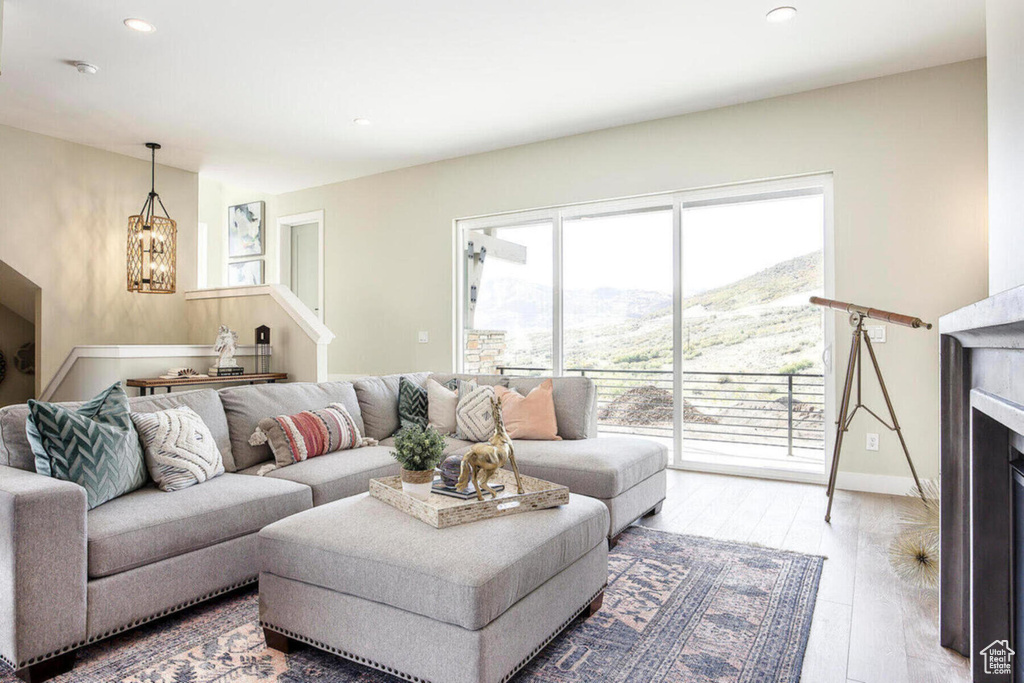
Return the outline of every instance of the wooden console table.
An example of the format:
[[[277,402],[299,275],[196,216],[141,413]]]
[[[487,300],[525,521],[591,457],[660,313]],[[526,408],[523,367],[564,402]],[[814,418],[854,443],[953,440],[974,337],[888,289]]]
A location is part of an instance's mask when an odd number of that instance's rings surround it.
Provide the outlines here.
[[[287,380],[287,373],[251,373],[246,374],[227,376],[221,376],[168,378],[150,378],[130,379],[126,381],[127,386],[138,388],[140,396],[148,395],[154,395],[157,388],[166,388],[168,394],[172,388],[213,384],[254,384],[258,382],[274,383],[279,380]]]

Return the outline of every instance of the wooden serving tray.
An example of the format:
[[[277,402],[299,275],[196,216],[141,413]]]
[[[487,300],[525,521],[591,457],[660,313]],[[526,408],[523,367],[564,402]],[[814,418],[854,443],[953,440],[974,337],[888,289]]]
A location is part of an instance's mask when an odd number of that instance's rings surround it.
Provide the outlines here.
[[[425,501],[409,496],[402,491],[401,479],[397,476],[370,479],[370,495],[436,528],[445,528],[470,522],[569,504],[569,488],[546,481],[526,476],[521,476],[525,494],[518,495],[514,473],[505,469],[499,469],[491,478],[491,484],[503,483],[506,487],[494,500],[486,493],[483,502],[476,499],[463,500],[434,493]]]

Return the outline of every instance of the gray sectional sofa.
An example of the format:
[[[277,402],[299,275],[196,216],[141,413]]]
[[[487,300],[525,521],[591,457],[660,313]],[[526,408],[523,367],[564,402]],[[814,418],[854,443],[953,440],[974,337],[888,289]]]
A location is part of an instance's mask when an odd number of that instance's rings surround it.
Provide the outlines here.
[[[71,667],[75,649],[254,581],[257,577],[256,534],[266,525],[312,507],[367,491],[370,479],[399,473],[389,447],[398,428],[398,374],[349,382],[274,384],[131,398],[132,411],[150,412],[187,404],[207,423],[223,456],[226,474],[172,494],[147,486],[88,511],[84,488],[34,473],[34,457],[25,434],[26,405],[0,409],[0,659],[27,680],[41,680]],[[667,452],[660,444],[638,438],[596,438],[596,388],[585,378],[554,378],[554,398],[561,442],[516,441],[516,455],[522,473],[567,485],[573,493],[600,499],[610,510],[610,540],[639,517],[658,510],[665,496]],[[380,445],[321,456],[258,476],[257,472],[273,458],[266,445],[250,446],[249,438],[261,418],[323,407],[333,402],[343,403],[366,435],[380,441]],[[508,385],[525,393],[542,379],[474,376],[479,383]],[[447,452],[461,452],[471,444],[449,439]],[[429,374],[404,375],[423,385]],[[442,383],[454,375],[433,375]]]

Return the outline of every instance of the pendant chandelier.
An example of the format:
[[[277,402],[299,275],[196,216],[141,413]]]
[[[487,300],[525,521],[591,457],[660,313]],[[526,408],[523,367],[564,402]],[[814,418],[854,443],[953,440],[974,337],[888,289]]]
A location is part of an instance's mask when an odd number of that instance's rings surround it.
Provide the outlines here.
[[[129,292],[170,294],[176,291],[176,222],[170,218],[159,196],[155,191],[155,152],[162,147],[158,144],[150,142],[145,144],[151,151],[151,190],[139,214],[130,217],[128,223],[127,248],[127,288]],[[163,212],[163,216],[156,215],[157,203]]]

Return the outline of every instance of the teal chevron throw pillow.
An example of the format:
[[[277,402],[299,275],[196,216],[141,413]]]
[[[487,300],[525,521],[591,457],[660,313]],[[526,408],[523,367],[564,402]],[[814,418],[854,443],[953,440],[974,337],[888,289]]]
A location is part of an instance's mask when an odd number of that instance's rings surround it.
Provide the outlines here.
[[[27,434],[35,456],[36,470],[40,474],[76,483],[86,489],[90,509],[141,487],[146,483],[147,477],[144,459],[138,436],[131,419],[127,396],[118,381],[93,399],[75,408],[32,400],[28,400],[29,414],[26,421]]]
[[[399,382],[399,413],[401,428],[412,426],[426,427],[428,418],[428,397],[426,388],[422,387],[402,376]]]

